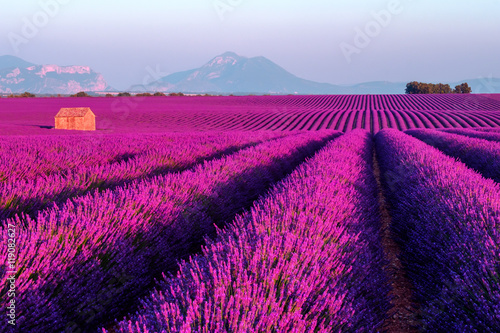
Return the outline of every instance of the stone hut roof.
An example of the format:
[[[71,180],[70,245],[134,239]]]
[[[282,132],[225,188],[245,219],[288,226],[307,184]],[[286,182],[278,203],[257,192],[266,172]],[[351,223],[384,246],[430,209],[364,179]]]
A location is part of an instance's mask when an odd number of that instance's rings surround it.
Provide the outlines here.
[[[89,112],[93,113],[89,107],[80,107],[78,108],[61,108],[60,110],[55,117],[56,118],[71,117],[83,117]]]

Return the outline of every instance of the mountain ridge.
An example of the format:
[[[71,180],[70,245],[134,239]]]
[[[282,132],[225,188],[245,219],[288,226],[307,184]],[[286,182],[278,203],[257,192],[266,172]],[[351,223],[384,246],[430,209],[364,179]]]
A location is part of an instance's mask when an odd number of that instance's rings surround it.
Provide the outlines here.
[[[101,74],[94,72],[90,67],[85,66],[38,65],[25,61],[20,58],[12,56],[0,56],[0,93],[21,93],[25,91],[36,94],[73,94],[80,91],[92,92],[99,91],[104,91],[110,88]]]
[[[263,56],[247,57],[229,51],[212,58],[201,67],[173,73],[147,85],[133,85],[126,91],[133,92],[170,92],[222,94],[375,94],[404,94],[406,82],[373,81],[349,85],[337,85],[312,81],[298,77]],[[0,93],[6,94],[28,92],[36,94],[73,94],[80,91],[93,92],[116,91],[108,85],[102,74],[94,72],[89,66],[38,65],[14,56],[5,55],[0,57]],[[452,88],[466,81],[472,89],[472,93],[500,93],[500,78],[486,77],[449,83]]]

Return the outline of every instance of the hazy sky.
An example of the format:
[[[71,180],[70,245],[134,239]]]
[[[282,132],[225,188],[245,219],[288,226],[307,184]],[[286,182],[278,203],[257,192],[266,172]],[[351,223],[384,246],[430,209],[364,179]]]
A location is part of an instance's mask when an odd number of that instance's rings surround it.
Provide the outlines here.
[[[133,84],[138,84],[156,72],[160,76],[201,66],[215,56],[226,51],[232,51],[245,56],[265,56],[299,77],[317,81],[338,84],[349,84],[370,81],[405,81],[450,82],[489,76],[500,77],[500,0],[388,0],[170,0],[166,1],[96,0],[32,0],[12,1],[0,0],[0,55],[10,54],[38,64],[86,65],[103,74],[108,83],[118,89],[125,89]]]

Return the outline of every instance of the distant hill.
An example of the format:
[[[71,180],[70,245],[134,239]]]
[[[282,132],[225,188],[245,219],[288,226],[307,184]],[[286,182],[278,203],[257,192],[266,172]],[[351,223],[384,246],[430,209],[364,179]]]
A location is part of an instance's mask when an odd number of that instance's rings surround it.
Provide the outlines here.
[[[500,79],[498,78],[488,77],[490,78],[469,79],[454,83],[450,83],[450,85],[453,89],[457,85],[458,85],[466,81],[472,89],[472,93],[488,94],[495,93],[500,93]]]
[[[31,93],[40,94],[73,94],[80,91],[103,91],[108,89],[108,85],[101,74],[94,72],[90,67],[82,66],[36,65],[13,56],[0,56],[0,93],[21,93],[26,91]]]
[[[20,58],[13,56],[7,55],[3,55],[5,56],[0,56],[0,70],[15,68],[25,68],[36,65],[34,64],[26,61]]]

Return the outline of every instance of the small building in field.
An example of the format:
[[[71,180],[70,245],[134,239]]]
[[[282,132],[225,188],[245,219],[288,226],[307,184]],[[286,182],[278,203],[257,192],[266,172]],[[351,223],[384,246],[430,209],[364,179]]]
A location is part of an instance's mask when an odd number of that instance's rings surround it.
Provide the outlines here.
[[[77,108],[61,108],[55,117],[55,129],[80,130],[92,131],[96,130],[95,115],[90,108],[86,107],[81,107]]]

